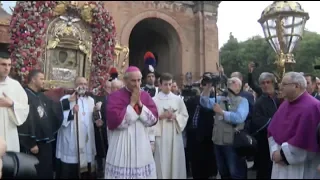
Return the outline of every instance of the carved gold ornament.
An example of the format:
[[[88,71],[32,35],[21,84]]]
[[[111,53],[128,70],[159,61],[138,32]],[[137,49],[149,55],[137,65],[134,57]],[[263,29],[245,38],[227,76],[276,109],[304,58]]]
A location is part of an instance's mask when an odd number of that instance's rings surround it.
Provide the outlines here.
[[[60,41],[60,39],[56,37],[54,38],[49,40],[47,47],[47,49],[52,49],[56,48]]]
[[[120,77],[124,74],[124,70],[127,64],[128,64],[129,48],[125,46],[121,46],[117,40],[116,46],[115,44],[114,54],[115,52],[115,57],[113,66],[117,68],[115,69],[118,69],[119,77]],[[120,60],[121,54],[124,54],[124,58],[121,58],[121,60]]]
[[[78,46],[81,51],[87,55],[89,54],[89,50],[87,46],[83,41],[79,40],[79,45]]]
[[[68,2],[66,1],[58,1],[58,3],[54,9],[53,12],[54,10],[54,15],[57,16],[61,15],[65,13],[66,13],[67,8],[68,6]]]
[[[78,1],[70,1],[70,5],[76,7],[79,5]]]
[[[88,1],[87,3],[86,1],[83,6],[81,8],[81,13],[80,13],[83,20],[88,23],[91,23],[93,19],[92,9],[96,7],[93,5],[89,5]]]

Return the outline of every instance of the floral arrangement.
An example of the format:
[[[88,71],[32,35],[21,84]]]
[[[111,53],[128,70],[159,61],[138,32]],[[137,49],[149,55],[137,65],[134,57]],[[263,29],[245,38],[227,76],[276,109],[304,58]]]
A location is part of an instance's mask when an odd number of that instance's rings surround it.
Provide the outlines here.
[[[26,83],[26,79],[25,77],[31,69],[40,68],[39,60],[41,59],[44,50],[45,40],[45,34],[47,27],[48,22],[52,16],[52,8],[56,5],[55,1],[17,1],[10,23],[11,39],[9,50],[11,54],[11,59],[13,63],[13,70],[21,77],[22,83]]]
[[[113,62],[113,58],[115,43],[115,36],[116,38],[115,29],[115,25],[113,19],[110,15],[108,11],[104,7],[103,1],[91,1],[88,3],[96,7],[92,9],[93,16],[93,20],[91,24],[92,32],[93,45],[92,50],[92,59],[90,80],[90,88],[95,94],[102,95],[102,90],[106,82],[110,78],[108,73],[111,66]]]
[[[13,67],[16,72],[22,79],[22,83],[26,83],[25,78],[29,71],[35,68],[42,68],[42,57],[46,47],[46,42],[45,40],[47,28],[51,20],[57,15],[54,11],[54,9],[59,3],[65,1],[18,1],[14,10],[10,24],[11,36],[11,42],[8,50],[11,52],[11,58],[13,63]],[[94,8],[90,9],[90,14],[92,17],[90,21],[84,20],[90,24],[92,32],[92,58],[90,80],[89,78],[90,89],[97,95],[102,95],[104,86],[109,77],[108,73],[113,61],[113,57],[115,44],[115,25],[113,19],[105,8],[103,2],[99,1],[89,1],[87,5]],[[80,9],[78,9],[79,17],[81,17]]]

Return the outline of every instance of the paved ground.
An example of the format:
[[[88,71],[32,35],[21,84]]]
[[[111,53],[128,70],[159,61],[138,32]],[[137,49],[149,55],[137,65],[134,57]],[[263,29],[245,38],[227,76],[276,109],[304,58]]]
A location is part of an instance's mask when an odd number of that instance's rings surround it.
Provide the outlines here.
[[[248,179],[256,179],[256,172],[251,170],[248,170]],[[220,175],[218,175],[216,179],[221,179]],[[190,179],[194,179],[191,177],[187,178]]]

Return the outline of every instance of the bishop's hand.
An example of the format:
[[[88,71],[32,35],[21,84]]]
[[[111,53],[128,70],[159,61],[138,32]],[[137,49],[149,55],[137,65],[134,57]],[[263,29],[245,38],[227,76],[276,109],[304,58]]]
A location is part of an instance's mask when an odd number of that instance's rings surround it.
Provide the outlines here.
[[[132,93],[131,95],[130,104],[133,106],[139,103],[140,99],[140,90],[137,88],[135,88]]]
[[[0,98],[0,107],[7,107],[8,108],[13,106],[13,101],[4,93],[3,92],[3,97]]]

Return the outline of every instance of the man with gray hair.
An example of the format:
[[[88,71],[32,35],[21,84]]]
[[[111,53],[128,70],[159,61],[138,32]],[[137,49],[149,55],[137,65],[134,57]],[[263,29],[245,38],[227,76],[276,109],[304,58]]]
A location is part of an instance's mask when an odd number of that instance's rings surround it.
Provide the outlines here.
[[[240,96],[239,94],[242,88],[242,83],[240,79],[236,77],[233,77],[228,80],[227,84],[228,90],[228,97],[221,96],[217,96],[217,99],[213,98],[209,98],[209,96],[212,86],[210,83],[204,86],[203,92],[200,99],[200,103],[202,106],[213,110],[216,114],[214,123],[212,139],[215,146],[215,151],[218,169],[220,175],[222,179],[247,179],[247,168],[245,159],[239,156],[233,146],[234,137],[235,129],[242,130],[244,127],[244,123],[246,119],[249,112],[249,104],[247,99]]]
[[[157,177],[155,163],[147,130],[147,128],[156,124],[158,120],[158,111],[154,102],[148,93],[140,90],[142,75],[139,69],[134,66],[130,66],[126,71],[124,77],[125,87],[118,90],[118,91],[111,93],[108,99],[106,110],[106,116],[107,122],[109,147],[106,159],[105,174],[105,179],[156,179]]]
[[[253,94],[252,94],[248,92],[243,90],[243,86],[241,84],[241,90],[239,94],[241,94],[239,95],[247,99],[249,103],[249,106],[252,106],[254,103],[254,98]],[[243,83],[243,75],[239,72],[234,72],[231,74],[231,78],[235,77],[239,78],[242,83]]]
[[[306,80],[302,74],[295,72],[289,72],[283,77],[281,86],[283,95],[286,100],[281,105],[278,110],[274,115],[268,128],[270,155],[273,162],[272,175],[271,179],[319,179],[320,175],[317,171],[317,166],[320,162],[319,146],[317,143],[317,127],[320,121],[319,119],[320,115],[320,102],[314,98],[306,91],[307,85]]]
[[[263,72],[259,78],[259,82],[260,88],[262,92],[261,96],[257,99],[254,105],[254,108],[252,120],[250,124],[250,132],[255,134],[257,142],[257,148],[255,163],[257,169],[257,173],[256,178],[259,179],[270,179],[271,177],[272,166],[272,162],[269,155],[270,154],[269,149],[268,138],[267,133],[267,129],[272,117],[277,110],[280,105],[281,101],[277,97],[275,89],[275,78],[274,74],[267,72]]]

